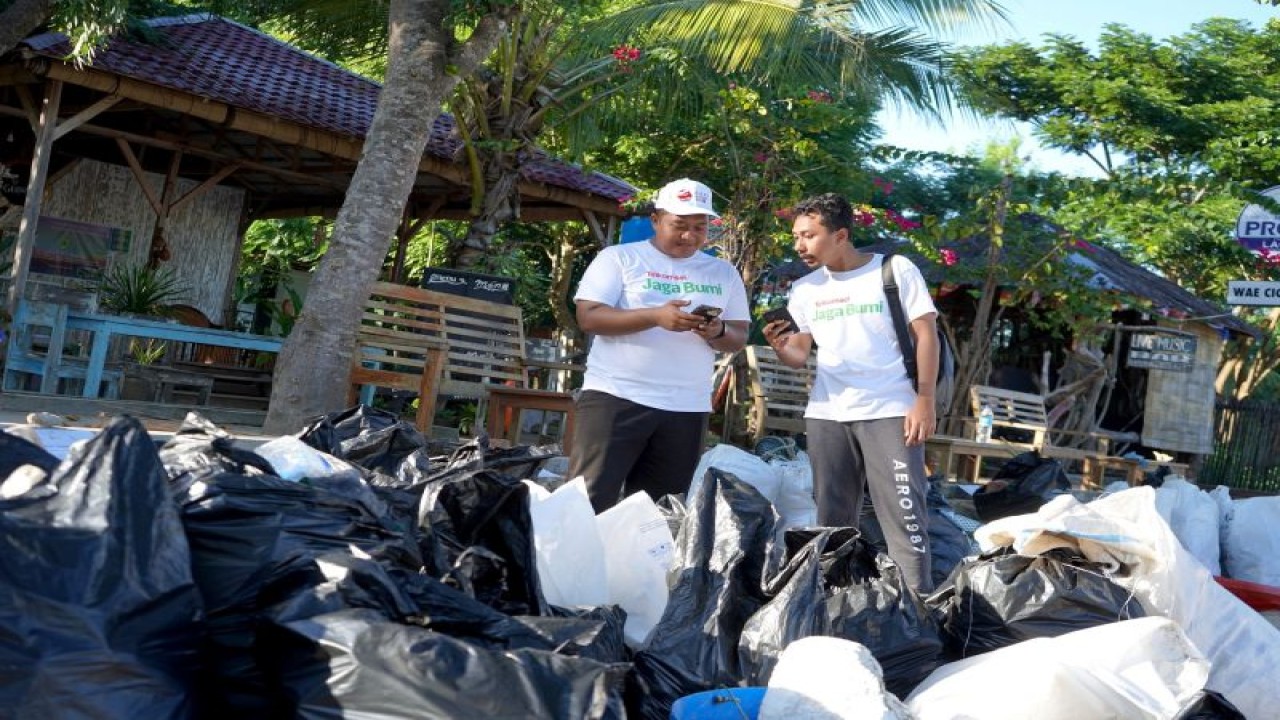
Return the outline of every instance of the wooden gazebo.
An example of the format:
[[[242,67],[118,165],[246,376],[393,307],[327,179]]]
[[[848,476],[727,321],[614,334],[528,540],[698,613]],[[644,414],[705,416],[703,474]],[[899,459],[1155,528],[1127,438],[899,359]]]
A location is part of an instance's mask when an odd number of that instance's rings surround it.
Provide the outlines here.
[[[114,39],[83,66],[66,59],[71,48],[64,34],[33,35],[0,60],[0,175],[8,175],[7,201],[0,201],[0,232],[19,225],[12,297],[21,293],[28,279],[28,264],[42,216],[124,230],[132,240],[126,253],[128,260],[166,259],[201,295],[193,303],[212,316],[224,309],[230,295],[240,234],[252,219],[334,214],[341,205],[379,96],[380,85],[252,29],[217,16],[202,14],[151,20],[152,40]],[[634,192],[627,183],[543,155],[526,164],[519,187],[523,220],[581,220],[604,240],[620,213],[618,201]],[[472,194],[451,117],[442,114],[436,121],[406,211],[406,229],[419,219],[465,219]]]

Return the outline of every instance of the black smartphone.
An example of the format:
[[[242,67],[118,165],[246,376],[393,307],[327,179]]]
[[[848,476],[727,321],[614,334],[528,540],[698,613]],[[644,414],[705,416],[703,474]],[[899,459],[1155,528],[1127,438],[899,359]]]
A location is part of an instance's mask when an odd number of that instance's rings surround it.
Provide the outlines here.
[[[763,319],[766,325],[779,320],[787,321],[788,325],[784,331],[795,332],[799,332],[798,326],[786,307],[782,306],[768,311],[763,315]]]
[[[722,312],[721,308],[703,304],[689,311],[692,314],[699,315],[706,319],[709,322],[719,316]]]

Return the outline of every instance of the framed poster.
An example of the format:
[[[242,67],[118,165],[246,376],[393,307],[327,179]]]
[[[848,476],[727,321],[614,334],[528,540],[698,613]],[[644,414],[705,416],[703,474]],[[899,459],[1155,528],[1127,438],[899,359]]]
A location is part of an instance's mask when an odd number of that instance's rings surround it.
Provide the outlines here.
[[[33,250],[30,263],[30,272],[51,275],[84,279],[97,279],[106,270],[111,253],[128,253],[132,238],[132,231],[123,229],[50,217],[41,217],[38,222]]]
[[[1157,369],[1174,372],[1190,372],[1194,366],[1198,339],[1194,336],[1154,330],[1150,332],[1135,332],[1131,334],[1126,364],[1131,368]]]

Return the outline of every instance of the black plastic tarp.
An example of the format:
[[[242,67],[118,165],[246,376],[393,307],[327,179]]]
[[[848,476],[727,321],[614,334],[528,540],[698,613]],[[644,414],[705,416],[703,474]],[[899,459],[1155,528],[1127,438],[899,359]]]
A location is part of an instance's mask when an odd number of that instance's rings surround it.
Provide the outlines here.
[[[49,453],[39,446],[21,437],[0,430],[0,483],[16,470],[23,465],[32,465],[47,473],[53,470],[59,463],[58,458]]]
[[[44,720],[51,719],[190,718],[194,712],[193,681],[200,672],[199,649],[203,606],[191,573],[188,545],[153,442],[138,421],[121,417],[89,441],[82,452],[53,469],[48,483],[35,495],[0,500],[0,715],[9,718]]]
[[[411,424],[402,420],[396,414],[362,405],[320,417],[298,433],[297,437],[311,447],[349,462],[407,483],[418,483],[430,474],[427,439]]]

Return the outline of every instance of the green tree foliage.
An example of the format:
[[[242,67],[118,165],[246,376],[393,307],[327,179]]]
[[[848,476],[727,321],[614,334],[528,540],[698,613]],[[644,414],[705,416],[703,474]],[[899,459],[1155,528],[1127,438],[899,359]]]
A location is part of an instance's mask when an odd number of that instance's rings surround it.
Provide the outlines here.
[[[1021,43],[981,48],[961,54],[955,62],[957,76],[976,106],[998,115],[1031,123],[1043,144],[1092,159],[1102,179],[1073,181],[1060,187],[1052,217],[1087,237],[1097,238],[1204,297],[1222,298],[1228,280],[1279,278],[1276,264],[1249,256],[1232,238],[1235,219],[1246,203],[1259,201],[1257,192],[1276,183],[1280,174],[1280,23],[1256,30],[1243,21],[1216,19],[1196,25],[1189,32],[1161,41],[1118,25],[1107,26],[1095,52],[1071,37],[1049,36],[1041,48]],[[1272,341],[1260,346],[1232,348],[1219,379],[1219,390],[1245,395],[1280,362]],[[1280,315],[1252,312],[1252,320],[1274,328]]]

